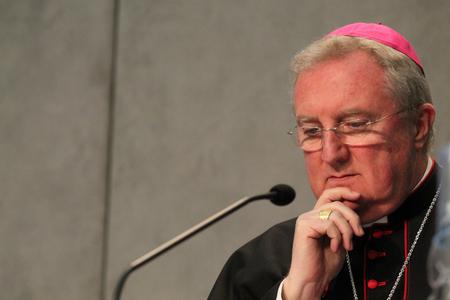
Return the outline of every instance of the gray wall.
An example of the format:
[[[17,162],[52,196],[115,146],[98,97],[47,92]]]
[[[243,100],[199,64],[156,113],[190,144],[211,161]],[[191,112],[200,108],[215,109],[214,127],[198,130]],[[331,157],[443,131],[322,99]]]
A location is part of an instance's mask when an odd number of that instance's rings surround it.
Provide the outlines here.
[[[448,86],[450,42],[450,1],[338,1],[260,1],[199,1],[123,1],[117,6],[112,0],[94,1],[19,0],[0,2],[0,192],[0,289],[4,299],[110,299],[115,281],[127,263],[242,196],[263,192],[279,181],[291,184],[299,191],[296,203],[283,209],[261,202],[245,208],[131,276],[124,292],[124,299],[204,299],[227,257],[240,245],[279,221],[293,217],[310,207],[313,201],[305,176],[301,155],[284,133],[291,125],[289,60],[295,52],[333,28],[354,21],[381,21],[394,27],[412,41],[424,64],[439,114],[436,148],[450,141]]]
[[[2,299],[99,299],[103,240],[103,216],[105,209],[105,158],[107,130],[108,92],[112,14],[110,1],[97,1],[93,7],[90,0],[64,1],[1,1],[0,10],[0,218],[0,290]]]

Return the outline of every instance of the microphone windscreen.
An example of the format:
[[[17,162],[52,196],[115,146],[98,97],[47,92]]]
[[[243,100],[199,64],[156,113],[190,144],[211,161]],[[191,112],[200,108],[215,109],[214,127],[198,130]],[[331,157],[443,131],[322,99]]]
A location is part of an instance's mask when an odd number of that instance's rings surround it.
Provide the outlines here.
[[[273,186],[269,191],[275,193],[273,197],[271,198],[271,202],[276,205],[281,206],[287,205],[293,201],[296,195],[296,193],[294,189],[290,186],[285,184],[280,184]]]

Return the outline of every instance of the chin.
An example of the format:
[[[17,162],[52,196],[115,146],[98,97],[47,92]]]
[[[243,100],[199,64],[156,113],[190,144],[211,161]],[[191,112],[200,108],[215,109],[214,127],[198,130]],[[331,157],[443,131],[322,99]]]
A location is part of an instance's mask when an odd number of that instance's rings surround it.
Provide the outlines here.
[[[361,210],[361,203],[357,201],[350,201],[345,200],[341,201],[343,204],[354,211],[359,215],[358,211]]]

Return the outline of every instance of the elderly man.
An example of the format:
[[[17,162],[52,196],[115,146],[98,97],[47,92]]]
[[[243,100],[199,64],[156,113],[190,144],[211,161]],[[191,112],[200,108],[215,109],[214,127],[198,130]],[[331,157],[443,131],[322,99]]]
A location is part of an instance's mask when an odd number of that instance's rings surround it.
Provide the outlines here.
[[[303,152],[310,184],[317,201],[313,209],[292,220],[277,225],[236,251],[226,264],[208,299],[411,299],[424,300],[430,292],[426,279],[425,263],[433,232],[433,208],[439,193],[435,162],[429,158],[428,153],[435,113],[422,65],[410,43],[396,31],[382,24],[355,23],[339,28],[312,44],[295,56],[293,65],[296,76],[294,92],[295,129],[291,132]]]

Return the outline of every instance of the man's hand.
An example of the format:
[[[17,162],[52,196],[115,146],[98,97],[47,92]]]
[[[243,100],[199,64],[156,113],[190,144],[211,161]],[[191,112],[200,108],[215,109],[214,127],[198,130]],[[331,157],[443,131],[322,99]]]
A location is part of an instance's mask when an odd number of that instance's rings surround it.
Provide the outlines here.
[[[331,280],[336,276],[343,266],[345,255],[345,250],[349,251],[353,249],[352,239],[354,234],[361,237],[364,233],[359,217],[354,211],[343,204],[342,200],[355,201],[360,198],[360,194],[343,187],[325,190],[318,200],[313,210],[300,215],[297,219],[293,245],[292,258],[289,274],[285,279],[283,289],[283,299],[287,300],[298,299],[306,299],[311,300],[320,298],[324,290]],[[319,211],[332,209],[327,221],[319,218]]]

